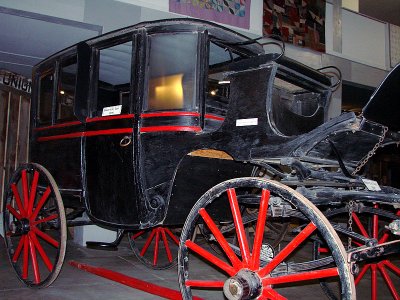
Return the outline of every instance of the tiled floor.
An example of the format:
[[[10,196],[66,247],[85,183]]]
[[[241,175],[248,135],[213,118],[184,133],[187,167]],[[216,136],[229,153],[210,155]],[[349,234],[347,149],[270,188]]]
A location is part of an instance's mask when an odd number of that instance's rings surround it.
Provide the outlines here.
[[[140,299],[162,299],[155,296],[94,275],[75,268],[69,265],[68,261],[73,260],[91,265],[108,269],[149,282],[178,290],[176,268],[165,270],[150,270],[144,266],[133,256],[126,239],[120,244],[118,252],[93,250],[78,246],[69,241],[68,244],[65,262],[59,277],[48,289],[33,290],[26,287],[18,280],[8,260],[3,241],[0,241],[0,299],[39,299],[52,300],[93,299],[97,300]],[[289,299],[326,299],[318,283],[304,288],[291,287],[287,295]],[[378,300],[393,299],[381,278],[378,284],[379,294]],[[358,289],[358,299],[370,299],[368,281]],[[197,272],[208,272],[199,264],[193,263],[193,270]],[[395,286],[400,290],[400,278],[391,275]],[[207,299],[215,299],[215,294],[204,293],[200,295]],[[221,294],[218,299],[224,299]]]

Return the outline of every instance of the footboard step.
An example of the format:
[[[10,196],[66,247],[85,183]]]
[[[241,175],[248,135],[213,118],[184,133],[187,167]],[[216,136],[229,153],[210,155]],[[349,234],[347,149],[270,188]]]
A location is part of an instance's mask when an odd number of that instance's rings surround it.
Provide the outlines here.
[[[181,300],[182,298],[181,294],[179,291],[168,288],[154,284],[135,278],[116,272],[106,269],[92,266],[74,261],[69,261],[70,265],[79,269],[111,280],[125,285],[148,293],[159,296],[166,299],[177,300]],[[192,299],[200,300],[203,298],[196,297]]]

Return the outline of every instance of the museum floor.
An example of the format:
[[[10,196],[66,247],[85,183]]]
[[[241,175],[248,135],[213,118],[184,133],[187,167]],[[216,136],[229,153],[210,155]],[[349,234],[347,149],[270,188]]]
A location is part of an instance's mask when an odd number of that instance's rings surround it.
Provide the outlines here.
[[[68,262],[72,260],[98,267],[104,268],[172,289],[178,290],[176,268],[165,270],[149,270],[136,259],[132,253],[126,238],[125,238],[119,247],[118,251],[93,250],[78,246],[70,241],[68,243],[65,262],[62,270],[57,280],[48,288],[35,290],[25,287],[17,278],[14,271],[9,263],[6,253],[3,240],[0,241],[0,299],[43,299],[50,300],[94,299],[98,300],[141,299],[163,299],[156,296],[126,286],[83,271],[71,266]],[[293,287],[286,296],[290,299],[326,299],[318,283],[300,289]],[[381,277],[378,275],[378,300],[393,299]],[[358,299],[370,299],[369,274],[366,274],[366,284],[358,285]],[[395,287],[399,290],[400,284],[399,277],[391,275]],[[193,264],[193,268],[198,272],[204,271],[200,265]],[[206,299],[215,299],[215,292],[211,297],[208,293],[201,296]],[[222,293],[218,299],[224,299]]]

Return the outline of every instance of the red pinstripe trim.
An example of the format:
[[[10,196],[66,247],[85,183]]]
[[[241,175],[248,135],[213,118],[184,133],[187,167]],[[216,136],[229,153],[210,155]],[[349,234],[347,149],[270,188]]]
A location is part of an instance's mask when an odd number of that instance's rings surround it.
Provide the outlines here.
[[[33,130],[38,131],[46,130],[48,129],[59,128],[71,126],[83,124],[79,121],[72,121],[70,122],[62,123],[48,126],[36,128]]]
[[[134,114],[126,114],[122,115],[118,115],[108,116],[98,117],[88,118],[87,117],[86,122],[91,123],[89,122],[105,121],[119,119],[123,119],[134,118]]]
[[[79,132],[66,134],[50,136],[40,137],[37,139],[39,142],[64,139],[76,138],[85,136],[86,137],[102,135],[110,135],[128,133],[132,133],[134,129],[130,128],[125,128],[127,129],[112,129],[102,130],[83,132]]]
[[[221,121],[224,121],[225,119],[225,118],[210,114],[205,114],[205,118],[210,119]]]
[[[154,132],[179,131],[199,132],[201,131],[201,127],[195,126],[150,126],[148,127],[142,127],[140,130],[141,133],[150,132]]]
[[[178,111],[172,112],[172,111],[170,112],[163,112],[147,113],[143,113],[141,114],[141,118],[163,117],[184,116],[191,116],[198,117],[201,115],[197,112],[190,112]]]

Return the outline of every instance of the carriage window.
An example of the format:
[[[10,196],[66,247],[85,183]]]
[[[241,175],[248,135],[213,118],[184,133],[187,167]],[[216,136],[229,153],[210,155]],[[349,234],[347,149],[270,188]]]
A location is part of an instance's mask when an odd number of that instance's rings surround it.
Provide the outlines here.
[[[180,33],[173,35],[155,35],[149,37],[150,48],[148,72],[149,76],[148,83],[147,107],[144,108],[149,111],[166,110],[197,110],[196,95],[196,76],[197,54],[197,34],[189,33]]]
[[[76,57],[72,57],[72,58],[65,60],[61,63],[60,71],[60,75],[57,96],[57,121],[62,121],[75,120],[74,114],[73,107],[75,96],[75,86],[77,67],[77,62]]]
[[[207,85],[205,125],[205,130],[215,130],[220,127],[226,115],[229,103],[230,82],[225,79],[224,71],[226,70],[226,66],[235,60],[240,59],[239,55],[221,46],[211,42],[209,49],[209,63]]]
[[[129,97],[131,74],[132,41],[120,44],[99,50],[99,63],[97,97],[96,116],[104,116],[114,114],[129,113]]]
[[[39,81],[39,85],[38,118],[38,124],[43,125],[51,124],[52,118],[52,103],[54,87],[54,69],[50,70],[40,77]]]

